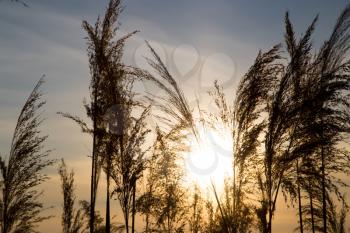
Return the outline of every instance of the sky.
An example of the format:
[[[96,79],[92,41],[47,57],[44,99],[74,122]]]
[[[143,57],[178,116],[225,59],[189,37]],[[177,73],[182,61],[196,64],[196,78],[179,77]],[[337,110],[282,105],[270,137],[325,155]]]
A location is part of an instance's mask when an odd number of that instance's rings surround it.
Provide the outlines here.
[[[259,50],[266,50],[283,40],[283,17],[288,10],[298,36],[302,33],[318,13],[320,18],[313,39],[317,48],[329,35],[337,17],[348,2],[344,0],[329,1],[323,0],[295,0],[291,1],[255,0],[219,0],[215,1],[203,0],[124,0],[125,9],[120,19],[120,36],[135,30],[141,31],[128,42],[124,59],[127,64],[148,68],[143,58],[148,55],[143,41],[148,40],[157,50],[184,90],[186,96],[192,102],[197,96],[208,109],[211,105],[205,94],[216,78],[224,87],[226,92],[233,96],[236,84],[252,62]],[[69,112],[84,117],[83,99],[88,98],[89,74],[85,35],[81,27],[82,19],[94,24],[98,15],[103,15],[108,0],[27,0],[28,7],[24,7],[20,4],[4,0],[0,0],[0,156],[6,156],[9,150],[10,142],[19,112],[26,99],[36,82],[44,75],[46,81],[43,88],[47,102],[43,115],[46,119],[42,128],[43,133],[50,134],[46,146],[53,149],[52,158],[64,158],[69,166],[75,170],[78,199],[88,199],[89,181],[89,160],[88,156],[91,152],[91,142],[88,136],[84,136],[73,123],[56,115],[57,111]],[[51,179],[41,187],[45,190],[44,199],[47,206],[53,206],[46,213],[57,216],[39,226],[42,232],[59,233],[60,229],[59,220],[61,204],[59,181],[56,166],[46,170]],[[284,208],[276,219],[274,230],[278,232],[292,232],[297,222],[293,210]],[[143,84],[138,87],[149,91],[147,84]],[[99,208],[103,211],[103,201],[100,197]]]

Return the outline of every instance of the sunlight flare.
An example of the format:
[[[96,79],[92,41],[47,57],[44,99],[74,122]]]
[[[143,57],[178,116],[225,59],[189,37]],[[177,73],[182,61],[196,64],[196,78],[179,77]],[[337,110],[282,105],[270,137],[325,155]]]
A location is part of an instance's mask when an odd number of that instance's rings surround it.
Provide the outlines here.
[[[215,129],[206,128],[201,126],[202,127],[198,127],[198,139],[193,136],[189,139],[190,151],[184,158],[186,171],[186,181],[190,184],[196,184],[204,191],[211,187],[212,182],[219,191],[223,188],[225,177],[229,177],[233,175],[232,162],[233,157],[232,148],[232,136],[230,131],[227,127],[221,126]]]

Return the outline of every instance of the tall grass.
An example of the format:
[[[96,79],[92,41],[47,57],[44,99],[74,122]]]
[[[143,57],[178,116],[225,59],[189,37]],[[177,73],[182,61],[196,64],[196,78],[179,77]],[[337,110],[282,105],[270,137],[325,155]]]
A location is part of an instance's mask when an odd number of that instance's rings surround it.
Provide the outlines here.
[[[42,94],[40,87],[43,82],[41,78],[31,93],[24,105],[21,111],[17,121],[12,140],[9,154],[7,158],[0,157],[1,181],[1,196],[0,203],[1,213],[0,218],[1,232],[5,233],[14,232],[37,232],[36,228],[38,224],[48,218],[40,214],[43,210],[44,206],[40,199],[42,196],[42,192],[37,190],[37,187],[48,179],[48,176],[42,173],[44,169],[52,164],[53,160],[47,158],[51,150],[45,150],[44,147],[47,136],[41,136],[40,126],[43,120],[40,112],[45,102],[41,100]]]

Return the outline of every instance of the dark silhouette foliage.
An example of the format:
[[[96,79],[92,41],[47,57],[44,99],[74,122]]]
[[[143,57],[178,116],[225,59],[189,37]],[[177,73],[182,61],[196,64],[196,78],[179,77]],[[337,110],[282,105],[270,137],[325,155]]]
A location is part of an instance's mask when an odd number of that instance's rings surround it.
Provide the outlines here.
[[[84,223],[84,216],[81,209],[77,210],[75,208],[75,203],[76,197],[74,191],[75,191],[74,182],[74,173],[72,170],[71,172],[67,171],[67,167],[63,159],[62,160],[58,170],[61,180],[61,187],[63,195],[63,208],[62,219],[63,233],[82,233],[86,232],[86,227]]]
[[[132,87],[133,80],[127,80],[125,69],[122,63],[123,48],[126,40],[137,31],[131,33],[115,41],[115,34],[118,28],[117,21],[122,8],[120,0],[111,0],[107,9],[103,20],[98,19],[94,27],[84,20],[83,27],[88,35],[88,52],[91,76],[90,87],[90,103],[86,103],[85,106],[87,115],[92,121],[92,129],[90,129],[86,123],[78,117],[68,114],[63,114],[63,116],[70,118],[79,124],[83,132],[91,134],[93,138],[92,167],[91,186],[91,193],[90,232],[93,232],[95,205],[99,178],[102,167],[107,175],[107,189],[106,226],[107,232],[109,232],[110,226],[109,201],[111,194],[109,187],[111,174],[111,166],[113,157],[116,151],[115,147],[120,147],[120,157],[122,157],[124,147],[124,143],[123,135],[126,127],[125,110],[130,111],[132,107],[137,104],[127,102],[127,98],[130,93],[129,87]],[[105,121],[112,121],[107,119],[109,111],[114,112],[116,129],[112,129],[118,132],[107,132],[108,127],[113,127]],[[114,142],[118,139],[119,143]]]
[[[47,158],[50,152],[49,150],[44,150],[44,146],[47,136],[42,136],[39,128],[43,120],[39,112],[46,102],[41,100],[42,94],[40,87],[43,82],[42,78],[37,84],[24,105],[19,115],[13,136],[9,155],[7,158],[1,157],[0,163],[1,175],[1,192],[0,207],[1,213],[0,218],[1,232],[5,233],[12,232],[37,232],[36,228],[37,224],[48,218],[41,215],[43,208],[43,204],[39,199],[43,193],[37,190],[38,186],[48,179],[46,175],[42,173],[43,169],[51,165],[54,161]]]

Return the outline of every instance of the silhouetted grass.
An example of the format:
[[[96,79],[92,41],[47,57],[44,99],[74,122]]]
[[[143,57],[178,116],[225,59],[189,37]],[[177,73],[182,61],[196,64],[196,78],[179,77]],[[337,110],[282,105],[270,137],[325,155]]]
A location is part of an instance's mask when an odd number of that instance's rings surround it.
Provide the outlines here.
[[[39,128],[43,120],[39,111],[41,110],[45,102],[41,100],[42,94],[40,87],[44,79],[40,79],[24,105],[19,115],[12,139],[9,156],[6,158],[1,157],[0,163],[1,175],[1,197],[0,201],[1,213],[0,218],[1,232],[5,233],[12,232],[37,232],[36,228],[37,224],[48,218],[41,215],[43,208],[42,202],[38,199],[42,197],[42,192],[36,190],[38,186],[48,179],[48,176],[42,173],[43,169],[51,165],[54,161],[47,158],[51,150],[44,150],[44,146],[47,136],[42,136]]]

